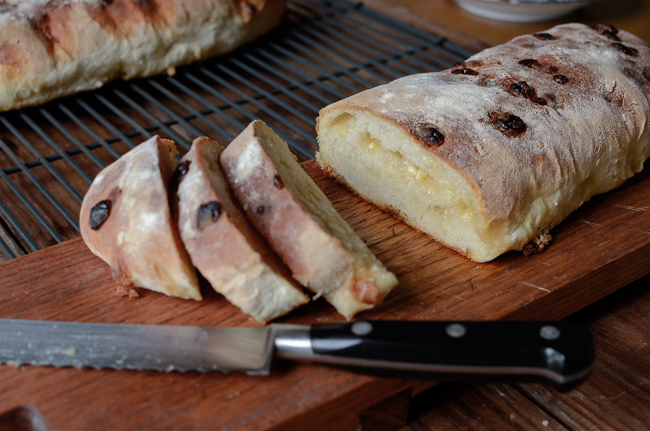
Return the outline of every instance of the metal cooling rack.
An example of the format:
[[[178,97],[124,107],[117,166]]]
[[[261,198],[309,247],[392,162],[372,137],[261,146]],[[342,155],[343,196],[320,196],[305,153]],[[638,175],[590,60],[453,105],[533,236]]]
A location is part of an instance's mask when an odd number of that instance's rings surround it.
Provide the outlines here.
[[[110,84],[99,90],[57,100],[38,107],[0,114],[0,261],[14,258],[79,236],[78,215],[83,196],[97,173],[139,143],[156,134],[175,140],[183,154],[197,136],[208,136],[226,145],[254,119],[262,119],[286,141],[301,161],[313,158],[317,145],[314,129],[316,116],[322,107],[353,94],[409,74],[440,70],[468,57],[470,52],[444,39],[418,29],[372,10],[360,3],[344,0],[290,0],[288,16],[284,25],[264,38],[229,55],[178,69],[177,74]]]

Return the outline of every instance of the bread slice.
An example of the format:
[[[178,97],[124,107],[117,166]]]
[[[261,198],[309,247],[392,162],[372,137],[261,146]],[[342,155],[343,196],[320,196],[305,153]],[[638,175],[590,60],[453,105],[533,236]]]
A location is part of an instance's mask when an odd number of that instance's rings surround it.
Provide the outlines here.
[[[319,149],[316,158],[324,170],[366,199],[391,212],[413,226],[472,259],[484,263],[509,250],[537,251],[549,240],[548,232],[593,195],[611,190],[641,170],[650,153],[650,47],[638,37],[610,26],[565,24],[541,33],[521,36],[505,44],[484,51],[446,71],[414,75],[360,93],[322,109],[317,126]]]
[[[309,301],[298,285],[292,281],[288,271],[250,224],[245,215],[231,198],[230,191],[219,164],[219,157],[224,149],[218,143],[207,138],[198,138],[193,142],[191,150],[182,158],[177,171],[178,186],[177,190],[179,227],[182,239],[194,265],[215,289],[243,311],[261,322],[266,322],[280,316]]]
[[[154,136],[131,150],[99,173],[92,183],[83,200],[80,213],[80,228],[83,239],[92,252],[109,264],[117,281],[125,287],[141,287],[182,298],[201,299],[196,273],[182,244],[178,230],[171,213],[168,188],[177,164],[176,158],[177,152],[174,142]]]
[[[397,283],[396,277],[384,267],[359,237],[337,212],[324,194],[298,163],[286,144],[260,120],[251,123],[223,152],[220,160],[225,174],[236,196],[250,220],[292,271],[295,279],[314,292],[325,297],[345,318],[350,319],[358,312],[376,306]]]

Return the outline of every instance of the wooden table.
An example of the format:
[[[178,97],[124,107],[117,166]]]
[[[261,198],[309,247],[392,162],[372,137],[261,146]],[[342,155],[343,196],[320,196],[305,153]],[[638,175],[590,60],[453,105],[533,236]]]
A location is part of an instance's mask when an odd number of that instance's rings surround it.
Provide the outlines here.
[[[642,420],[626,407],[630,399],[597,390],[616,383],[616,377],[596,386],[594,392],[571,392],[567,398],[538,385],[482,385],[469,388],[445,385],[430,390],[430,383],[374,378],[316,366],[282,364],[270,379],[234,375],[166,374],[23,367],[16,369],[0,366],[0,429],[10,429],[41,413],[54,429],[184,429],[329,430],[362,429],[368,431],[396,429],[407,425],[409,405],[423,406],[421,414],[411,419],[407,429],[422,431],[435,428],[431,418],[446,410],[448,418],[459,417],[458,428],[474,413],[483,415],[482,403],[495,412],[474,429],[503,429],[502,424],[530,428],[539,424],[560,430],[557,419],[566,416],[564,426],[574,421],[586,428],[596,420],[581,420],[577,412],[594,410],[594,406],[579,397],[611,397],[619,408],[619,419]],[[613,194],[596,198],[554,231],[556,242],[545,253],[526,259],[512,253],[489,265],[477,265],[457,255],[354,196],[324,176],[312,161],[304,166],[371,249],[398,275],[402,286],[382,306],[362,317],[385,319],[467,319],[564,318],[650,272],[650,222],[648,218],[650,177],[645,171]],[[114,296],[114,285],[107,266],[91,254],[78,238],[2,264],[0,275],[0,317],[164,324],[256,325],[209,290],[202,305],[141,291],[139,299]],[[369,6],[417,25],[431,26],[429,19],[443,23],[446,33],[473,50],[507,40],[515,35],[547,28],[550,24],[520,26],[490,22],[457,10],[454,4],[442,1],[368,1]],[[303,324],[341,319],[321,300],[281,320]],[[611,344],[610,360],[600,369],[615,372],[629,364],[643,370],[643,356],[628,355],[617,365],[615,342],[622,332],[608,332],[605,327],[600,331]],[[622,29],[633,28],[607,18],[616,16],[603,12],[602,19],[588,16],[597,5],[575,16],[582,21],[611,21]],[[638,29],[644,30],[642,19],[647,2],[630,5],[637,8],[627,19],[639,21]],[[617,302],[629,304],[634,316],[643,316],[643,302],[621,299]],[[573,410],[556,410],[553,417],[548,414],[561,399],[572,401]],[[637,317],[636,341],[643,347],[643,319]],[[631,383],[636,390],[628,393],[644,395],[642,384]],[[526,416],[528,427],[514,420]],[[455,406],[467,406],[460,416]],[[410,8],[396,10],[394,3]]]
[[[585,384],[567,394],[559,394],[537,385],[515,384],[489,384],[476,386],[452,384],[441,384],[418,397],[412,407],[410,423],[400,431],[458,430],[515,430],[524,429],[573,430],[650,430],[650,392],[647,386],[647,377],[650,371],[646,358],[650,357],[650,323],[647,318],[650,313],[650,277],[646,276],[570,318],[590,325],[596,339],[598,355],[594,371]],[[557,21],[525,24],[494,21],[476,16],[462,10],[449,0],[391,0],[373,2],[379,9],[386,4],[397,5],[407,12],[443,24],[451,30],[470,35],[490,46],[504,42],[520,34],[538,32],[562,22],[606,23],[631,32],[650,43],[650,0],[602,1]]]

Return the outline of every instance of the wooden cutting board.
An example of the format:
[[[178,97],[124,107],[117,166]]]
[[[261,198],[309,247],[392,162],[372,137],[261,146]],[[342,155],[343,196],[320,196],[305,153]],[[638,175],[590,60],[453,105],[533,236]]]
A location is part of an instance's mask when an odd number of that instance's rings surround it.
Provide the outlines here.
[[[400,284],[379,308],[359,315],[359,319],[469,320],[474,319],[561,319],[650,272],[650,170],[638,175],[617,190],[592,199],[551,232],[555,240],[545,252],[528,257],[513,251],[490,263],[478,264],[458,255],[364,201],[325,176],[313,160],[303,166],[376,255],[397,275]],[[97,430],[308,430],[343,429],[356,425],[359,413],[387,398],[422,383],[358,375],[323,366],[277,362],[271,377],[253,377],[237,374],[168,373],[78,369],[0,365],[0,413],[21,406],[36,406],[52,429],[73,431],[91,428]],[[137,298],[118,296],[108,266],[93,255],[79,238],[0,265],[0,317],[95,322],[259,326],[206,286],[202,302],[175,299],[141,289]],[[278,321],[297,323],[324,323],[342,319],[320,298]],[[16,414],[4,414],[1,418],[15,418]]]

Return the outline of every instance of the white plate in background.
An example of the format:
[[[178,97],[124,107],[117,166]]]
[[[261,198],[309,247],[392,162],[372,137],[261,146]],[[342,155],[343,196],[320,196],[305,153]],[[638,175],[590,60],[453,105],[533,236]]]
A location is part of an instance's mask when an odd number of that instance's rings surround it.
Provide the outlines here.
[[[496,20],[514,22],[534,22],[550,20],[559,18],[581,8],[593,3],[598,0],[456,0],[456,2],[462,9],[479,16]]]

